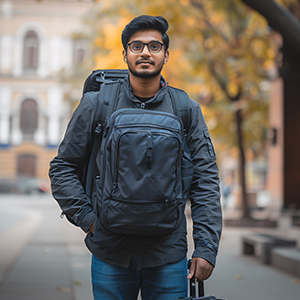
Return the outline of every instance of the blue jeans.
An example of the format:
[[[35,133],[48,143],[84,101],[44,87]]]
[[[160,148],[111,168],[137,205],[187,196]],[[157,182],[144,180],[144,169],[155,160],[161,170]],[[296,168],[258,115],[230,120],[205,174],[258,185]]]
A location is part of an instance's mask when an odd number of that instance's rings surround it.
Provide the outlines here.
[[[141,289],[142,300],[173,300],[179,297],[187,297],[187,262],[186,258],[177,263],[156,267],[145,268],[138,270],[135,258],[132,258],[129,268],[127,268],[106,263],[98,259],[93,254],[91,269],[93,292],[95,300],[136,300],[140,289]]]

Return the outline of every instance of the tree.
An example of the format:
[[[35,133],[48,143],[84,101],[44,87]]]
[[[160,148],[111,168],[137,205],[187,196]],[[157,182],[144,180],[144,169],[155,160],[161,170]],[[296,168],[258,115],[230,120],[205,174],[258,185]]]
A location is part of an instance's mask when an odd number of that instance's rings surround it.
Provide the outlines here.
[[[205,78],[210,79],[210,94],[215,96],[214,91],[218,86],[222,98],[228,99],[219,106],[217,98],[210,105],[217,116],[223,116],[228,112],[235,117],[235,126],[234,130],[236,138],[239,156],[239,182],[241,186],[241,196],[244,219],[251,216],[247,199],[245,167],[246,160],[245,151],[245,128],[244,115],[248,113],[248,119],[258,114],[266,113],[267,101],[267,93],[263,86],[268,74],[267,69],[273,64],[274,51],[270,42],[266,21],[257,14],[253,13],[240,1],[211,1],[191,0],[191,4],[200,12],[199,19],[203,24],[201,30],[203,37],[202,47],[206,64],[206,72],[211,75]],[[261,126],[262,122],[251,122],[261,125],[251,126],[248,130],[253,134],[247,137],[247,148],[257,151],[258,134],[262,137],[260,141],[266,140],[266,123]],[[219,131],[227,130],[223,123]],[[259,109],[253,112],[254,107]],[[223,106],[227,106],[225,112]],[[231,117],[226,116],[226,120]]]

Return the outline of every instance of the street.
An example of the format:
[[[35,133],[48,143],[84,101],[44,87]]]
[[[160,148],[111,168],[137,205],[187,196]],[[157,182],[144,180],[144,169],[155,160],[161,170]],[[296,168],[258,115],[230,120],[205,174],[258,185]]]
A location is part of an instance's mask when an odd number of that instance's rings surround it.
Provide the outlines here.
[[[0,197],[0,233],[1,237],[0,252],[0,300],[92,300],[90,277],[90,254],[83,244],[84,233],[79,229],[68,223],[65,218],[61,219],[59,207],[49,194],[36,194],[31,196],[19,195],[2,195]],[[252,229],[227,228],[224,229],[217,262],[217,266],[212,276],[205,284],[206,294],[230,300],[299,300],[300,290],[300,280],[291,275],[269,266],[261,265],[258,260],[250,256],[240,256],[240,235]],[[191,236],[189,233],[189,258],[192,252],[192,243]],[[191,232],[191,221],[188,217],[188,231]]]

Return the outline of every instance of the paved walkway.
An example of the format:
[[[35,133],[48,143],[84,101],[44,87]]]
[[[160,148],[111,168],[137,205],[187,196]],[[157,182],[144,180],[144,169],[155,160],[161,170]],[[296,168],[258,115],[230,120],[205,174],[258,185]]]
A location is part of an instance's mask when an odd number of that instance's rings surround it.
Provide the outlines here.
[[[88,300],[92,298],[89,269],[90,261],[90,254],[86,249],[83,243],[84,234],[81,230],[69,224],[66,220],[60,218],[60,210],[54,200],[48,195],[34,195],[29,198],[25,196],[0,195],[0,300]]]
[[[90,277],[90,255],[83,243],[84,235],[81,230],[71,225],[64,219],[59,218],[60,210],[54,200],[48,195],[34,195],[29,198],[25,196],[0,195],[0,300],[92,300]],[[216,269],[211,277],[205,284],[206,294],[210,294],[230,300],[300,300],[300,279],[269,266],[261,265],[255,258],[240,256],[240,236],[250,229],[225,228],[220,248]],[[192,252],[192,242],[189,235],[190,252]],[[190,219],[188,223],[189,229],[191,224]]]

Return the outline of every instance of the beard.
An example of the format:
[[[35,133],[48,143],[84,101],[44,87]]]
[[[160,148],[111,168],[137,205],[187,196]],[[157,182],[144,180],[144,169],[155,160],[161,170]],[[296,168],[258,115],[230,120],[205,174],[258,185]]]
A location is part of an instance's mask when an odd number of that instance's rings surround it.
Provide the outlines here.
[[[135,76],[139,78],[147,79],[155,77],[160,74],[163,68],[164,64],[162,63],[159,69],[152,71],[153,72],[148,72],[148,70],[146,69],[138,71],[133,70],[130,65],[131,64],[128,64],[128,68],[131,73]],[[135,63],[138,64],[138,63],[139,62]]]

